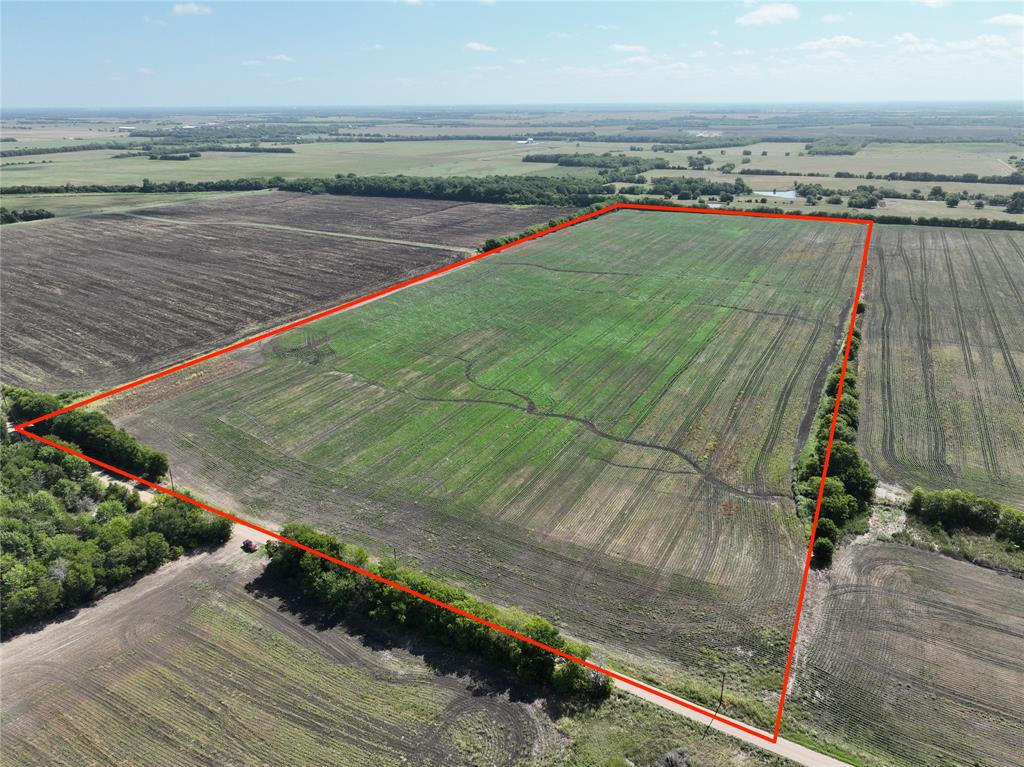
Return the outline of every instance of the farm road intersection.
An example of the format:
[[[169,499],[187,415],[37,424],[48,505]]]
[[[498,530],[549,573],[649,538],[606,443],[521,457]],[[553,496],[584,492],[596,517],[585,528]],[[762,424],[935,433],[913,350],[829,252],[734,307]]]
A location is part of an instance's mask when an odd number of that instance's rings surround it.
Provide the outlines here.
[[[493,249],[466,258],[287,324],[82,400],[16,426],[19,433],[85,459],[106,470],[180,499],[249,528],[264,536],[295,546],[333,563],[374,579],[455,613],[612,678],[620,687],[674,711],[705,722],[710,719],[716,728],[807,765],[833,765],[841,763],[780,738],[783,710],[791,671],[813,547],[843,385],[852,342],[857,303],[863,282],[873,223],[865,220],[628,204],[620,203],[593,212]],[[292,329],[373,301],[401,290],[437,277],[518,245],[602,215],[621,209],[707,215],[724,215],[834,222],[867,226],[867,230],[846,338],[842,368],[810,538],[808,544],[774,730],[769,734],[708,710],[676,696],[566,653],[369,572],[293,541],[263,526],[245,520],[165,487],[138,477],[32,433],[30,426],[65,412],[82,407],[252,344],[266,340]]]

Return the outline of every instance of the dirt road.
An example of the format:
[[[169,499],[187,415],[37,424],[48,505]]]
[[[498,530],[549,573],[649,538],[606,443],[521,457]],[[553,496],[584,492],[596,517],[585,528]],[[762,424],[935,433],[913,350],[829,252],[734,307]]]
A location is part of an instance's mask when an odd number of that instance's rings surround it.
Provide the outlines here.
[[[623,682],[616,681],[617,688],[637,696],[676,714],[681,715],[706,726],[710,722],[711,728],[719,732],[739,739],[776,755],[781,756],[806,767],[850,767],[847,763],[781,738],[773,743],[751,735],[719,721],[712,720],[707,716],[698,713],[648,692]]]

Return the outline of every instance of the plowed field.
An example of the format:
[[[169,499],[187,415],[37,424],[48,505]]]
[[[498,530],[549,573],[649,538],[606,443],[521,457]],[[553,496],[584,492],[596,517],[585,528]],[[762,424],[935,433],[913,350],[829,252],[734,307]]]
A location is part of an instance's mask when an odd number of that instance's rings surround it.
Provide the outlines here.
[[[281,193],[146,210],[144,216],[116,214],[57,220],[5,229],[2,309],[3,381],[48,390],[108,388],[278,324],[461,258],[489,237],[510,234],[564,214],[566,210],[401,199],[326,197]]]
[[[868,305],[861,363],[861,443],[876,473],[884,480],[912,488],[918,484],[928,488],[959,487],[1024,507],[1024,234],[915,227],[881,227],[874,238],[865,294]]]

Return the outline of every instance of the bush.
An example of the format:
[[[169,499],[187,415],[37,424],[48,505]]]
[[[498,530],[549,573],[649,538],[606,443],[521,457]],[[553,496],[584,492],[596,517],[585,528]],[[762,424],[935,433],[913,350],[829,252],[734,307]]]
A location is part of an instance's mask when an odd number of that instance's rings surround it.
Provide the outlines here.
[[[984,535],[990,535],[1007,540],[1024,548],[1024,513],[1011,506],[958,489],[927,491],[919,487],[912,492],[907,511],[928,524],[938,525],[948,532],[960,529],[968,529]]]
[[[827,567],[831,565],[835,548],[833,541],[827,538],[817,538],[813,548],[813,561],[816,566],[821,567]]]
[[[840,531],[835,522],[828,518],[820,518],[818,524],[816,531],[816,541],[822,539],[826,539],[830,540],[834,543],[838,543],[840,539]]]

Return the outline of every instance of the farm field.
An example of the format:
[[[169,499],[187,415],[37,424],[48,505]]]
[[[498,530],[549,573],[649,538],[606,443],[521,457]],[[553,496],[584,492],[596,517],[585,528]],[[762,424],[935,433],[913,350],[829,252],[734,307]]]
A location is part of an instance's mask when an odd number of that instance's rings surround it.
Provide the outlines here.
[[[848,545],[840,550],[827,577],[812,580],[791,705],[807,713],[821,730],[862,745],[869,753],[882,754],[887,765],[1007,765],[1020,763],[1020,733],[1024,727],[1024,702],[1018,692],[1024,684],[1024,594],[1020,579],[926,551],[890,543]]]
[[[768,196],[767,204],[760,202],[761,197],[754,195],[745,195],[736,198],[728,207],[736,209],[772,207],[780,209],[788,214],[809,214],[825,212],[834,215],[909,216],[913,218],[921,217],[946,219],[979,218],[1002,221],[1020,221],[1020,215],[1008,213],[1001,207],[987,207],[975,210],[971,201],[962,201],[957,208],[950,208],[944,202],[938,201],[895,199],[885,199],[885,206],[872,209],[851,209],[846,203],[832,204],[822,199],[815,205],[807,205],[804,198],[780,198]]]
[[[870,172],[880,176],[890,172],[938,172],[949,174],[1008,175],[1014,170],[1005,162],[1010,155],[1020,155],[1021,147],[1011,142],[974,143],[869,143],[852,155],[814,155],[806,153],[804,142],[793,143],[763,142],[746,146],[704,150],[704,154],[714,159],[717,166],[725,162],[735,162],[738,171],[742,168],[766,168],[792,172],[797,175],[813,172],[826,172],[830,174],[840,171],[862,174]],[[671,160],[679,156],[680,164],[685,164],[685,156],[693,151],[682,151],[666,156]],[[744,150],[750,152],[748,165],[741,165]],[[861,179],[859,183],[871,183]]]
[[[917,484],[928,488],[959,487],[1024,508],[1024,237],[1019,233],[888,226],[876,230],[865,288],[867,307],[859,373],[861,385],[860,445],[879,478],[910,490]]]
[[[794,188],[795,184],[812,184],[819,183],[825,188],[851,191],[862,185],[891,188],[901,192],[910,193],[916,189],[927,195],[932,186],[939,185],[948,193],[958,193],[965,191],[971,194],[1003,195],[1008,196],[1022,189],[1019,185],[947,182],[893,181],[876,179],[820,177],[792,174],[773,176],[732,173],[726,174],[716,171],[698,171],[673,169],[651,171],[647,175],[651,177],[698,177],[716,181],[734,182],[738,175],[755,192],[787,191]],[[957,209],[960,216],[966,215],[964,209]]]
[[[332,176],[337,173],[430,176],[463,175],[473,176],[498,175],[525,175],[556,167],[552,164],[521,162],[522,155],[541,151],[550,152],[593,151],[575,148],[575,142],[545,141],[530,145],[520,145],[513,141],[483,140],[454,140],[375,143],[314,143],[294,145],[294,154],[222,152],[203,152],[202,157],[183,162],[151,160],[146,157],[112,158],[124,150],[100,150],[50,154],[40,157],[51,162],[4,167],[4,186],[82,184],[139,184],[144,177],[156,182],[175,180],[188,181],[209,181],[232,178],[281,176],[287,178]],[[599,151],[626,149],[628,145],[600,144]],[[9,158],[6,162],[40,159],[35,157]]]
[[[5,382],[49,390],[110,387],[237,339],[464,257],[489,236],[511,234],[569,211],[558,208],[536,208],[417,200],[322,197],[281,194],[236,197],[198,205],[207,218],[191,222],[188,205],[146,210],[146,216],[119,214],[5,226],[2,314]],[[286,206],[290,227],[261,223],[261,208],[273,222],[275,207]],[[408,240],[418,232],[431,234],[431,242]],[[242,220],[230,222],[235,209]]]
[[[783,668],[785,645],[777,641],[792,619],[806,539],[792,505],[790,470],[839,342],[856,279],[865,230],[852,225],[621,211],[524,245],[359,309],[323,320],[139,390],[108,403],[108,412],[134,435],[171,455],[176,477],[223,507],[278,522],[299,519],[377,552],[392,552],[489,600],[539,613],[586,642],[664,659],[718,680],[722,662]],[[756,693],[778,695],[774,676]]]
[[[715,733],[704,739],[701,726],[618,692],[595,709],[565,714],[550,710],[543,701],[508,692],[499,681],[471,673],[454,674],[447,659],[388,636],[351,633],[341,626],[327,628],[306,622],[280,599],[255,586],[265,560],[239,552],[243,530],[238,530],[226,548],[182,559],[62,621],[3,643],[0,764],[113,764],[230,765],[247,763],[248,755],[259,754],[259,763],[276,767],[312,763],[357,767],[368,765],[536,765],[540,767],[604,767],[614,756],[649,765],[673,748],[685,748],[691,756],[717,765],[785,767],[788,763]]]
[[[53,213],[58,217],[129,211],[152,206],[199,202],[226,198],[235,195],[264,194],[260,192],[182,192],[160,193],[72,193],[17,195],[3,195],[3,205],[9,209],[17,210],[42,208]]]

